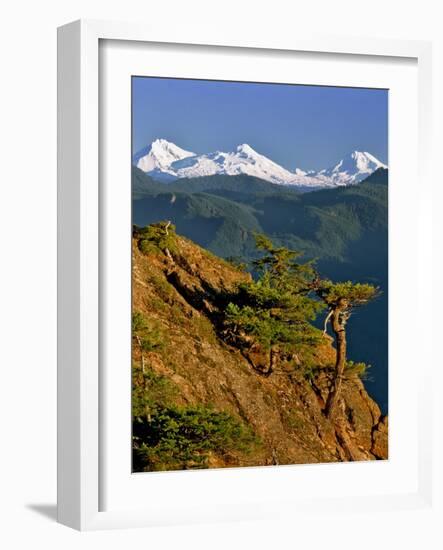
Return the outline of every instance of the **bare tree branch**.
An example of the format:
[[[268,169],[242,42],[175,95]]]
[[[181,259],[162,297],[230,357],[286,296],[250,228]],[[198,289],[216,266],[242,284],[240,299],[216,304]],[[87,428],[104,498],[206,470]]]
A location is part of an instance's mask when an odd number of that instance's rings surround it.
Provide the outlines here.
[[[330,319],[333,313],[333,309],[330,309],[329,313],[328,314],[325,319],[324,323],[324,327],[323,334],[325,336],[327,332],[327,326]]]
[[[173,258],[168,248],[164,248],[166,249],[164,250],[166,255],[171,262],[173,262]]]

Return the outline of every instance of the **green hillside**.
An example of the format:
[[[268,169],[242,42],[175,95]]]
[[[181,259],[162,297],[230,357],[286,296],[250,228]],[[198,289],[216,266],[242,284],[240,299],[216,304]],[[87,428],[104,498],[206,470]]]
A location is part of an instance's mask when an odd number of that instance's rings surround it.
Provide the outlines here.
[[[232,176],[226,175],[216,175],[192,178],[185,178],[173,181],[169,183],[158,183],[142,171],[136,167],[133,167],[133,189],[135,198],[142,198],[156,192],[167,189],[172,191],[179,192],[195,193],[200,192],[223,192],[228,194],[231,192],[246,194],[263,192],[268,193],[278,193],[281,187],[258,178],[244,174]],[[293,193],[299,193],[298,189],[288,189]]]
[[[301,193],[246,176],[216,176],[186,180],[173,184],[159,184],[150,178],[144,182],[144,198],[137,198],[141,179],[146,176],[135,168],[134,177],[134,224],[145,225],[165,218],[170,219],[176,224],[178,231],[223,257],[238,256],[249,259],[253,253],[251,237],[254,232],[264,232],[286,245],[304,251],[307,257],[317,257],[323,260],[335,260],[341,262],[353,262],[353,257],[361,249],[353,245],[363,239],[370,246],[373,239],[379,244],[379,234],[387,232],[387,171],[381,171],[357,186]]]

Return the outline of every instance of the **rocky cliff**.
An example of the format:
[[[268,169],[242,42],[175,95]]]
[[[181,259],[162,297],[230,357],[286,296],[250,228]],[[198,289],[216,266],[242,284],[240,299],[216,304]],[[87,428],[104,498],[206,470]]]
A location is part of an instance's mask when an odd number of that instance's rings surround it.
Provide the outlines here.
[[[142,233],[135,230],[133,240],[133,313],[142,317],[159,340],[158,345],[143,346],[135,331],[133,339],[133,370],[142,369],[169,383],[174,390],[168,398],[179,407],[207,405],[218,411],[227,413],[256,436],[256,443],[248,450],[230,449],[209,451],[207,467],[228,467],[386,459],[388,455],[388,420],[367,393],[358,372],[349,369],[345,376],[339,414],[333,422],[324,415],[325,402],[331,385],[335,353],[331,338],[326,336],[314,351],[315,366],[305,370],[302,363],[294,367],[294,363],[282,361],[271,376],[264,376],[253,366],[260,358],[250,358],[223,339],[220,332],[219,321],[229,295],[240,282],[249,280],[250,275],[204,250],[189,240],[174,234],[171,240],[158,246],[151,243],[147,246]]]

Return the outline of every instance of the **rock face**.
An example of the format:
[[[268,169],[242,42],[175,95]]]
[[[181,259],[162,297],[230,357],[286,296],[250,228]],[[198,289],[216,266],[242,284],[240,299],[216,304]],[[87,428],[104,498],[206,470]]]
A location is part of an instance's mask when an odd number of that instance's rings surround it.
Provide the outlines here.
[[[141,313],[160,329],[164,345],[160,351],[146,351],[142,360],[158,375],[166,376],[178,389],[176,400],[177,405],[211,404],[217,411],[225,411],[253,430],[261,442],[251,453],[232,452],[221,455],[210,455],[209,467],[228,467],[386,459],[388,455],[388,432],[387,417],[382,416],[379,408],[366,392],[363,384],[356,374],[349,373],[344,380],[339,420],[331,421],[325,416],[323,410],[331,383],[335,352],[329,337],[315,350],[316,366],[308,375],[303,369],[281,363],[271,376],[265,377],[256,371],[238,349],[227,344],[221,337],[217,324],[226,296],[235,289],[238,283],[249,279],[249,275],[206,251],[185,238],[176,236],[174,250],[140,251],[140,237],[136,232],[133,239],[133,310]],[[133,361],[135,365],[141,362],[141,350],[133,344]]]

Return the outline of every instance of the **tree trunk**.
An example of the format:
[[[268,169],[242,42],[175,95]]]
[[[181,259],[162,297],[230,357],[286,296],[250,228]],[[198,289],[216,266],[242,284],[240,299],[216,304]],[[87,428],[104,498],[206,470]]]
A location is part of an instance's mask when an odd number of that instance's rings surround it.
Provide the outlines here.
[[[346,322],[346,314],[345,307],[341,306],[337,306],[333,311],[332,320],[332,326],[336,343],[336,352],[335,375],[333,386],[328,396],[326,407],[326,414],[329,418],[333,418],[335,413],[338,401],[340,397],[344,371],[346,364],[346,351],[347,347],[345,326]]]

